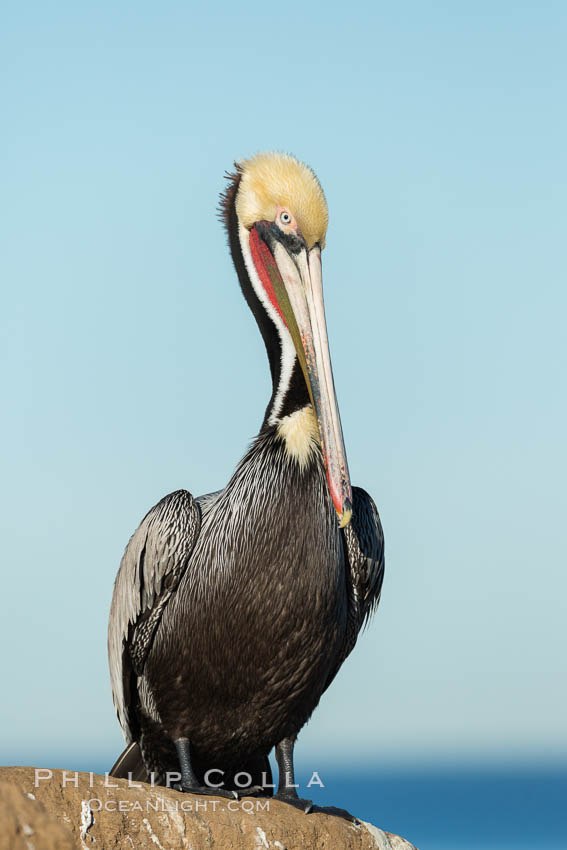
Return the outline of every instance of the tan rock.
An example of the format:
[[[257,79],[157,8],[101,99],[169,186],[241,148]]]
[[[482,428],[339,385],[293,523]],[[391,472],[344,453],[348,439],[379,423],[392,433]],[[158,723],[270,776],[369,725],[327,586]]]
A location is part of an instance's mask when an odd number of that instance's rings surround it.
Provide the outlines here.
[[[134,788],[126,781],[93,774],[56,770],[50,771],[24,767],[0,768],[0,850],[116,850],[231,850],[391,850],[416,850],[407,841],[359,821],[339,809],[319,809],[308,815],[289,805],[266,798],[245,798],[237,802],[217,797],[206,798],[140,783]]]
[[[16,785],[9,784],[11,778],[0,771],[2,778],[8,780],[0,782],[0,850],[74,850],[75,846],[71,833],[60,824],[57,816],[49,813],[33,796],[33,792],[24,793]]]

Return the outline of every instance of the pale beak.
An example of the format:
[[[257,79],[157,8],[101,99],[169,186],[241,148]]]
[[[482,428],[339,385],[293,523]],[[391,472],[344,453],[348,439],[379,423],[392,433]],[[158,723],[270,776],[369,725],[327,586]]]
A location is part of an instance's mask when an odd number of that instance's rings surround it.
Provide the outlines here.
[[[287,322],[307,384],[317,419],[328,485],[332,501],[338,516],[340,528],[349,524],[352,514],[352,492],[338,406],[336,398],[328,341],[322,287],[321,251],[317,244],[309,250],[304,246],[294,246],[288,250],[277,238],[272,241],[271,248],[289,304],[285,303],[286,297],[280,297],[279,301]]]

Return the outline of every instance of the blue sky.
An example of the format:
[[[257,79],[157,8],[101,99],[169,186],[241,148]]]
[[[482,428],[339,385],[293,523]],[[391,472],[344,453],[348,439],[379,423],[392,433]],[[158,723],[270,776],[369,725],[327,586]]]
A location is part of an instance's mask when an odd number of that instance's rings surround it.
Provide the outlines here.
[[[387,540],[387,572],[380,611],[299,740],[304,759],[408,762],[465,759],[545,760],[567,756],[564,628],[567,592],[565,545],[566,412],[565,373],[567,126],[565,107],[567,12],[562,3],[353,3],[339,10],[324,3],[198,7],[166,3],[20,3],[4,11],[0,42],[2,129],[0,136],[0,240],[3,471],[1,492],[3,609],[0,743],[4,761],[67,765],[111,762],[123,740],[112,707],[106,664],[106,620],[115,572],[129,536],[146,510],[166,493],[183,486],[197,494],[223,487],[260,423],[270,390],[261,338],[239,292],[215,209],[223,175],[235,159],[263,149],[289,150],[315,167],[327,194],[331,220],[323,261],[329,336],[352,480],[372,492],[381,512]]]

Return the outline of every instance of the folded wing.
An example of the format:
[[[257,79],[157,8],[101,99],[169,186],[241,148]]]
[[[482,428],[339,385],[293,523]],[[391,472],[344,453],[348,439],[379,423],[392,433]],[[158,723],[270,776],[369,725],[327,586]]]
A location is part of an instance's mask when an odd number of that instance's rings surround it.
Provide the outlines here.
[[[137,677],[142,675],[145,661],[151,647],[164,610],[184,572],[198,537],[201,524],[201,512],[197,502],[187,490],[179,490],[165,497],[147,513],[127,545],[115,583],[109,621],[108,646],[112,691],[117,715],[127,741],[133,741],[134,711],[136,700]]]
[[[373,500],[363,488],[353,487],[353,510],[351,522],[342,530],[345,547],[346,569],[346,578],[348,597],[348,616],[345,642],[327,683],[327,687],[335,677],[342,664],[354,647],[362,627],[378,606],[384,574],[384,536],[378,511]]]

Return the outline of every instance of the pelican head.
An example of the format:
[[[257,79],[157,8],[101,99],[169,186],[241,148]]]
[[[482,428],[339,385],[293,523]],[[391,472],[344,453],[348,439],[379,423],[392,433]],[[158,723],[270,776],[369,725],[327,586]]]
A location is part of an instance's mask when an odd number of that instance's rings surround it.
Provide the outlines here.
[[[237,221],[238,237],[247,274],[258,299],[278,332],[280,343],[278,381],[268,423],[277,424],[282,402],[295,360],[299,361],[315,417],[330,495],[342,528],[349,523],[352,513],[352,494],[339,412],[335,392],[325,320],[322,284],[321,252],[324,247],[328,221],[327,203],[321,186],[313,170],[292,156],[278,153],[264,153],[238,163],[234,187],[233,203]]]

